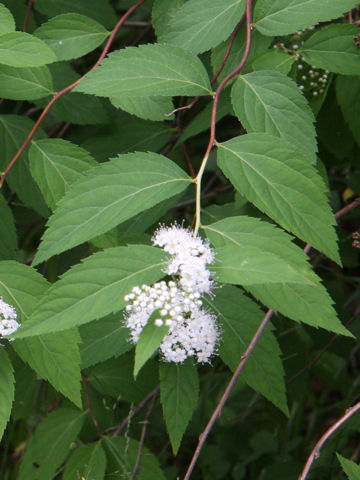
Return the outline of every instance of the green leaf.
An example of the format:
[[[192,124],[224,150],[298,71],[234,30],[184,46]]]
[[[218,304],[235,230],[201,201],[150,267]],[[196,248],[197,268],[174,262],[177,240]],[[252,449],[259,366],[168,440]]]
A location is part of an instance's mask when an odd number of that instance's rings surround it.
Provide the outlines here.
[[[68,60],[80,57],[90,52],[102,44],[109,33],[103,26],[94,20],[86,16],[74,13],[67,13],[51,18],[48,22],[41,25],[33,34],[45,42],[54,52],[59,60]]]
[[[154,0],[152,10],[152,24],[156,34],[159,43],[163,43],[162,42],[163,35],[168,31],[168,26],[174,17],[176,17],[179,11],[182,6],[188,0],[176,0],[176,2],[170,2],[167,0]]]
[[[336,454],[338,459],[340,463],[343,470],[347,476],[349,480],[358,480],[360,477],[360,465],[359,465],[352,461],[344,457],[337,453]]]
[[[208,0],[188,0],[182,7],[177,10],[176,15],[171,18],[166,30],[161,37],[161,42],[178,46],[190,51],[195,54],[201,53],[214,47],[229,37],[244,12],[245,4],[244,0],[214,0],[209,4]]]
[[[126,303],[123,297],[130,292],[133,287],[144,283],[151,284],[164,277],[163,268],[167,256],[162,250],[152,247],[141,245],[136,246],[117,247],[98,252],[85,259],[82,264],[76,265],[66,272],[59,281],[51,286],[38,305],[31,319],[19,329],[16,335],[18,338],[59,331],[63,330],[95,320],[122,309]]]
[[[15,396],[11,416],[14,421],[21,419],[29,418],[33,411],[33,407],[34,399],[38,391],[40,381],[38,379],[36,374],[26,363],[22,361],[18,355],[12,355],[12,361],[14,369],[15,379]]]
[[[50,17],[72,12],[81,14],[91,18],[102,24],[107,28],[113,28],[117,20],[116,15],[112,7],[109,3],[109,0],[91,0],[91,3],[87,0],[78,0],[74,2],[71,0],[36,0],[34,7],[41,13]]]
[[[62,199],[50,220],[33,264],[37,264],[56,254],[71,248],[107,231],[137,214],[186,189],[191,180],[175,163],[160,155],[153,153],[139,153],[121,155],[86,172],[83,178],[76,182]]]
[[[54,210],[58,201],[62,198],[69,189],[70,184],[83,177],[84,172],[97,164],[87,151],[68,141],[61,139],[48,139],[33,141],[29,153],[29,157],[31,172],[37,183],[49,207]]]
[[[145,365],[135,380],[133,375],[134,363],[134,356],[132,353],[123,355],[116,359],[111,359],[97,365],[90,370],[87,380],[91,385],[103,395],[106,394],[118,399],[120,396],[123,401],[137,403],[144,399],[158,384],[158,362],[151,360]]]
[[[80,350],[82,361],[82,368],[86,368],[106,360],[112,357],[117,357],[130,350],[133,346],[129,341],[129,333],[128,329],[124,327],[121,316],[117,315],[110,315],[104,318],[84,325],[80,327],[80,333],[82,341],[80,345]]]
[[[0,194],[0,229],[1,233],[0,250],[0,260],[9,260],[14,258],[15,253],[17,249],[17,238],[14,221],[13,215],[11,210],[4,198],[2,194]]]
[[[256,206],[285,228],[327,255],[335,261],[340,263],[335,232],[333,228],[335,221],[328,204],[325,192],[325,186],[315,168],[309,165],[309,161],[282,139],[266,134],[258,134],[254,133],[232,139],[224,143],[218,145],[218,163],[223,172],[231,181],[237,190]]]
[[[106,467],[106,456],[100,440],[99,442],[83,445],[76,449],[66,464],[62,480],[72,480],[84,478],[85,479],[103,480],[104,478]]]
[[[251,246],[251,244],[245,244],[240,247],[234,245],[230,245],[216,249],[215,253],[216,262],[210,269],[215,273],[214,278],[221,283],[229,283],[241,285],[253,285],[267,283],[277,283],[281,282],[294,283],[306,283],[306,279],[301,276],[290,264],[285,262],[279,257],[263,249]]]
[[[11,413],[12,405],[14,398],[14,386],[15,380],[14,378],[13,367],[7,353],[3,347],[2,347],[0,351],[0,438],[1,438],[5,429]],[[1,9],[0,14],[1,16]]]
[[[118,480],[129,477],[134,469],[140,446],[138,441],[129,437],[112,437],[104,436],[104,445],[107,455],[108,463],[106,480]],[[146,447],[141,447],[142,453],[139,468],[139,472],[136,476],[137,480],[166,480],[166,479],[157,459]]]
[[[0,97],[13,100],[32,100],[47,96],[53,92],[53,86],[52,77],[49,70],[46,66],[29,68],[16,68],[5,65],[0,65]]]
[[[256,4],[254,12],[254,25],[262,34],[271,36],[276,35],[284,35],[292,33],[300,29],[314,25],[320,22],[328,21],[339,17],[344,13],[356,7],[358,4],[357,0],[342,0],[338,1],[330,0],[274,0],[270,2],[267,0],[259,0]]]
[[[8,8],[7,8],[2,4],[0,4],[0,35],[1,35],[15,31],[15,22],[13,17],[12,14]]]
[[[65,459],[70,452],[71,445],[78,435],[85,419],[86,412],[62,408],[50,413],[39,425],[31,436],[25,453],[22,459],[19,472],[19,480],[48,480],[53,477],[57,469]]]
[[[136,378],[140,370],[153,354],[157,349],[168,332],[169,327],[164,324],[161,326],[156,326],[154,323],[158,316],[158,311],[156,310],[151,316],[140,334],[139,339],[136,345],[135,353],[134,376]]]
[[[354,137],[359,146],[360,144],[360,106],[358,101],[360,93],[360,78],[357,76],[343,76],[339,75],[336,80],[336,91],[337,99],[345,120],[351,130]]]
[[[332,306],[333,302],[317,276],[311,269],[307,257],[301,249],[291,242],[291,237],[281,230],[266,222],[250,217],[243,216],[227,218],[203,227],[212,244],[217,248],[226,245],[235,245],[241,248],[245,245],[251,245],[255,248],[263,249],[281,259],[302,275],[308,282],[298,284],[281,282],[267,284],[264,278],[264,284],[245,286],[248,291],[265,305],[296,321],[301,322],[317,327],[321,327],[334,332],[349,335],[349,333],[338,319],[335,311]]]
[[[199,381],[196,367],[188,360],[182,365],[170,363],[160,363],[159,367],[160,381],[160,398],[162,406],[164,418],[166,423],[174,455],[177,454],[183,435],[197,405],[199,393]]]
[[[298,52],[310,64],[329,71],[346,75],[358,75],[360,66],[360,49],[354,45],[354,35],[359,33],[358,27],[354,24],[333,24],[322,28],[314,33],[304,44]]]
[[[48,216],[49,211],[43,199],[40,191],[31,174],[28,159],[28,146],[24,152],[15,163],[6,179],[6,181],[10,187],[19,197],[22,202],[31,207],[45,217]],[[35,123],[27,117],[15,115],[0,115],[0,170],[4,171],[25,140]],[[44,138],[45,134],[40,128],[35,135],[35,139]]]
[[[81,407],[80,388],[80,356],[78,345],[80,339],[77,331],[68,331],[52,335],[46,335],[12,342],[12,346],[19,355],[40,377],[48,380],[58,390],[70,399],[75,404]],[[30,267],[13,261],[0,262],[0,294],[6,302],[14,306],[17,312],[18,320],[22,325],[26,324],[39,299],[48,288],[48,284],[42,276]]]
[[[252,63],[253,70],[270,70],[277,71],[286,75],[289,73],[295,61],[294,55],[290,55],[284,52],[276,51],[270,51],[258,56]]]
[[[169,118],[168,114],[174,110],[174,106],[171,97],[133,97],[123,96],[121,97],[114,97],[110,98],[111,103],[116,107],[136,116],[148,120],[159,121],[170,120],[174,118],[172,114]]]
[[[282,138],[297,148],[315,162],[317,149],[315,128],[313,124],[315,120],[314,116],[305,98],[301,93],[295,82],[282,73],[268,70],[262,70],[239,76],[232,88],[232,102],[234,110],[240,121],[249,133],[254,132],[258,133],[262,132],[271,134]]]
[[[217,316],[222,331],[221,342],[219,349],[222,360],[234,371],[240,361],[263,318],[264,314],[254,302],[242,294],[240,289],[230,286],[226,286],[216,291],[216,297],[205,300]],[[289,415],[287,404],[284,377],[284,371],[281,359],[281,352],[275,336],[272,332],[273,328],[270,323],[264,331],[248,360],[242,373],[244,381],[252,388],[263,395],[272,402],[287,415]]]
[[[155,44],[147,44],[136,47],[130,47],[111,53],[106,59],[102,61],[99,67],[87,74],[85,79],[73,90],[100,96],[110,97],[123,96],[140,96],[207,95],[211,94],[210,82],[205,68],[199,59],[189,52],[175,46]]]
[[[21,32],[11,32],[0,36],[0,64],[3,64],[14,67],[38,67],[50,63],[55,62],[57,59],[52,50],[41,40],[27,33]]]

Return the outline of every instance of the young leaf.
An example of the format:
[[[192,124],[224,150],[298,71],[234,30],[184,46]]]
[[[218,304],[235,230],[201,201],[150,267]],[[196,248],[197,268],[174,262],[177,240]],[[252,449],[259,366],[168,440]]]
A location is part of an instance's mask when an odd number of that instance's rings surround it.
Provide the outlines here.
[[[110,315],[104,318],[84,325],[79,328],[82,341],[80,345],[80,350],[82,361],[82,368],[86,368],[106,360],[112,357],[117,357],[130,350],[133,346],[129,341],[129,331],[123,325],[121,315]]]
[[[335,232],[332,226],[335,222],[324,193],[325,187],[315,169],[309,165],[309,161],[282,139],[266,134],[254,134],[234,138],[219,145],[218,162],[223,172],[231,181],[237,190],[260,209],[285,228],[327,255],[335,261],[340,263]]]
[[[162,250],[152,247],[140,245],[124,247],[117,247],[96,253],[84,260],[82,264],[76,265],[65,273],[60,280],[51,286],[38,305],[29,321],[19,329],[17,334],[19,338],[60,331],[95,320],[122,309],[125,305],[124,295],[128,294],[134,286],[144,284],[151,284],[164,277],[163,268],[166,255]]]
[[[129,113],[146,120],[161,121],[173,119],[173,116],[167,116],[174,108],[171,97],[133,97],[123,96],[121,97],[114,97],[110,98],[111,103],[117,108],[119,108]]]
[[[11,210],[4,198],[0,192],[0,230],[1,234],[0,249],[0,260],[9,260],[14,258],[15,253],[17,249],[17,238],[14,221],[13,215]]]
[[[256,4],[254,12],[254,23],[256,28],[265,35],[273,36],[274,35],[285,35],[295,32],[300,29],[314,25],[320,22],[328,21],[339,17],[344,13],[356,7],[358,3],[357,0],[343,0],[339,1],[329,0],[275,0],[270,2],[267,0],[259,0]]]
[[[313,124],[315,120],[314,116],[305,98],[294,81],[282,73],[268,70],[262,70],[239,76],[232,89],[232,102],[234,110],[240,121],[249,133],[254,132],[258,133],[263,132],[278,136],[296,147],[306,156],[310,158],[315,162],[317,149],[315,128]]]
[[[163,413],[170,439],[174,455],[177,454],[183,435],[197,405],[199,392],[199,381],[196,368],[189,359],[182,365],[170,363],[160,363],[159,367],[160,383],[160,397]]]
[[[240,289],[230,286],[225,286],[217,291],[216,296],[206,301],[217,316],[222,331],[221,342],[219,349],[222,360],[234,371],[257,329],[264,315],[257,305],[251,300],[243,295]],[[248,385],[271,401],[287,415],[289,414],[287,404],[284,377],[284,371],[281,359],[281,352],[275,336],[272,332],[272,327],[270,323],[263,333],[258,343],[249,358],[243,372],[243,379]]]
[[[1,35],[15,31],[15,22],[11,12],[2,4],[0,4],[0,35]]]
[[[336,454],[338,459],[340,463],[343,470],[347,476],[349,480],[358,480],[360,477],[360,465],[359,465],[352,461],[344,457],[337,453]]]
[[[140,446],[138,441],[129,437],[114,437],[104,436],[103,438],[108,462],[106,480],[119,480],[128,477],[130,473],[134,470]],[[142,452],[139,468],[139,480],[167,480],[160,466],[157,459],[145,446],[141,446]]]
[[[358,99],[360,94],[360,80],[359,76],[346,76],[338,75],[336,81],[336,91],[337,99],[345,120],[351,130],[354,137],[359,146],[360,144],[360,111]]]
[[[3,347],[2,347],[0,351],[0,439],[2,436],[4,431],[10,415],[14,398],[14,385],[15,381],[13,371],[13,367],[7,353]]]
[[[62,480],[74,480],[78,478],[91,479],[103,479],[105,474],[106,466],[106,457],[105,452],[102,446],[101,440],[97,441],[99,442],[83,445],[76,449],[66,464]]]
[[[189,52],[178,47],[156,44],[147,44],[136,47],[130,47],[111,53],[106,59],[102,61],[99,67],[89,73],[86,77],[74,90],[75,91],[108,97],[125,96],[142,96],[207,95],[211,94],[210,82],[204,66],[198,58]]]
[[[48,228],[43,237],[33,264],[38,264],[56,254],[71,248],[107,231],[126,220],[166,199],[186,189],[192,180],[175,163],[160,155],[153,153],[138,153],[122,155],[96,167],[85,173],[84,177],[75,183],[59,204],[48,224]]]
[[[76,405],[81,407],[80,386],[80,355],[78,345],[80,338],[77,331],[67,331],[52,335],[46,335],[12,342],[13,347],[20,357],[34,369],[40,377],[49,381],[57,389],[66,396]],[[48,284],[42,276],[30,267],[13,261],[0,262],[0,294],[9,304],[13,305],[17,312],[19,322],[25,325],[38,300],[48,288]]]
[[[39,425],[31,436],[20,466],[19,475],[19,480],[48,480],[53,477],[57,469],[65,459],[70,452],[70,447],[78,435],[85,419],[86,412],[62,408],[50,413]]]
[[[178,46],[190,51],[195,54],[201,53],[214,47],[229,37],[244,12],[245,4],[244,0],[214,0],[209,4],[208,0],[188,0],[182,7],[177,10],[176,15],[171,18],[166,30],[160,39],[164,43]]]
[[[331,24],[315,32],[304,44],[299,50],[299,54],[301,54],[309,64],[329,71],[346,75],[358,75],[360,63],[360,51],[354,42],[354,35],[359,33],[358,27],[354,24]]]
[[[134,376],[136,378],[140,370],[153,354],[157,349],[165,336],[168,333],[169,327],[164,324],[160,326],[155,325],[154,321],[156,320],[158,313],[157,309],[151,316],[148,321],[148,322],[141,332],[139,339],[136,345],[135,353]]]
[[[44,97],[53,93],[53,86],[52,77],[49,70],[46,66],[29,68],[16,68],[4,65],[0,65],[0,97],[13,100],[32,100]]]
[[[3,64],[14,67],[38,67],[58,60],[52,50],[41,40],[25,32],[11,32],[0,36],[0,64]]]
[[[61,139],[46,139],[33,141],[29,153],[29,157],[31,172],[33,176],[38,184],[49,207],[54,210],[59,199],[61,199],[69,189],[70,184],[74,183],[78,179],[82,177],[84,172],[97,164],[87,151],[68,141]]]
[[[82,56],[93,50],[103,43],[109,33],[103,26],[94,20],[85,16],[74,13],[67,13],[51,18],[48,22],[41,25],[33,34],[45,42],[55,53],[59,61],[77,58]]]
[[[212,244],[216,247],[222,247],[226,245],[235,245],[242,249],[244,245],[251,245],[255,248],[266,250],[288,264],[306,279],[306,283],[286,283],[282,281],[278,283],[265,283],[256,285],[246,286],[247,290],[269,308],[279,312],[291,319],[317,327],[321,327],[340,334],[349,335],[349,333],[339,320],[333,306],[333,302],[317,276],[311,269],[306,256],[301,249],[291,242],[291,238],[281,230],[270,224],[251,217],[242,216],[227,218],[203,227]]]

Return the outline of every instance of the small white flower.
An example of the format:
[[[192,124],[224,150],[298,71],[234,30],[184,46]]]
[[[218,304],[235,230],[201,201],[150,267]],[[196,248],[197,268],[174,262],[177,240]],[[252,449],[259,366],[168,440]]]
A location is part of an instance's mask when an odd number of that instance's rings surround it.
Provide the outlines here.
[[[0,336],[4,337],[13,333],[21,326],[17,321],[17,314],[15,308],[3,301],[2,297],[0,297]]]

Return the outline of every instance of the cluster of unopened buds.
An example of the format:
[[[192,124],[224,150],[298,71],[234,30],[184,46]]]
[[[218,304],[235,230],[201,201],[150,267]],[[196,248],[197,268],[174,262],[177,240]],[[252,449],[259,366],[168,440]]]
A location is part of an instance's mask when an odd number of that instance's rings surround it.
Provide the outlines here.
[[[3,300],[0,296],[0,337],[5,337],[15,332],[21,325],[17,322],[17,314],[14,308],[10,305],[3,301]]]
[[[136,344],[143,329],[152,317],[156,326],[167,326],[168,330],[160,345],[159,349],[164,360],[170,362],[182,363],[189,357],[196,357],[198,362],[208,362],[215,351],[219,333],[215,316],[202,308],[203,304],[202,295],[211,292],[213,285],[207,265],[214,261],[214,256],[209,244],[198,237],[194,237],[190,231],[178,225],[167,227],[160,227],[155,233],[152,240],[154,246],[158,246],[171,255],[170,259],[165,268],[165,273],[173,277],[169,282],[161,281],[151,286],[145,285],[134,287],[124,300],[128,303],[125,309],[125,326],[130,329],[131,341]]]

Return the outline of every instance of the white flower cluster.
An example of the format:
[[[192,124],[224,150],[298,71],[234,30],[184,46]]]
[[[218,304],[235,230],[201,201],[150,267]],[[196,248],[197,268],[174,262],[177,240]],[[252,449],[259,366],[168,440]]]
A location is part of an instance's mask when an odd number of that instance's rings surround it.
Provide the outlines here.
[[[177,225],[169,227],[162,227],[156,231],[153,237],[153,245],[159,246],[172,255],[171,259],[166,266],[165,273],[175,276],[173,280],[168,282],[162,281],[151,286],[145,285],[134,287],[131,293],[125,296],[125,301],[129,302],[126,308],[126,327],[130,329],[132,342],[137,344],[140,334],[154,312],[158,312],[158,318],[154,318],[154,325],[159,326],[166,325],[169,329],[160,345],[160,350],[165,361],[180,363],[190,356],[196,356],[198,362],[208,362],[215,349],[218,336],[218,330],[215,316],[201,308],[203,303],[201,299],[202,294],[210,292],[213,284],[210,278],[210,272],[205,266],[214,261],[213,253],[208,243],[204,242],[200,237],[193,237],[190,231]]]
[[[21,326],[16,320],[17,318],[17,314],[14,308],[10,305],[3,301],[3,300],[0,296],[0,336],[4,337],[13,333]]]

